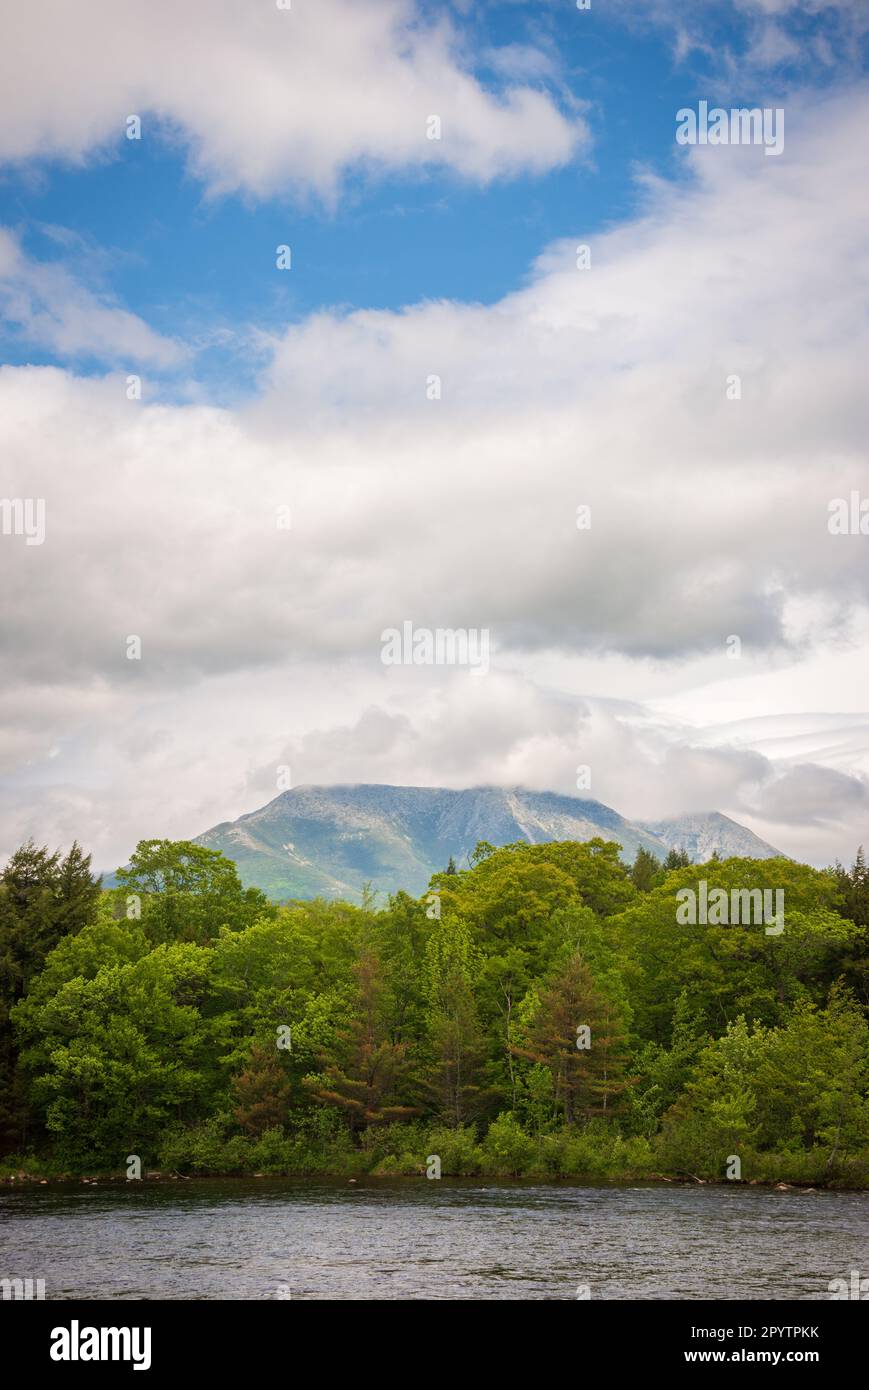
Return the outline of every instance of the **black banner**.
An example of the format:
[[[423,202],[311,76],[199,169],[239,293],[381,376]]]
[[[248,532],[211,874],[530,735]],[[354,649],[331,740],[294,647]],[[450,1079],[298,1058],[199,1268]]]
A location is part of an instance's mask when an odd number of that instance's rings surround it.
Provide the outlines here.
[[[224,1375],[286,1367],[288,1347],[316,1332],[319,1325],[314,1302],[288,1299],[277,1306],[251,1302],[106,1302],[6,1303],[1,1306],[9,1340],[23,1359],[24,1368],[66,1376],[100,1372],[165,1375],[215,1371]],[[713,1367],[764,1366],[777,1371],[808,1368],[828,1374],[853,1365],[861,1355],[867,1331],[866,1310],[830,1302],[774,1302],[767,1304],[715,1301],[683,1303],[580,1300],[559,1323],[559,1336],[567,1336],[583,1360],[592,1347],[616,1372],[672,1373],[677,1367],[700,1374]],[[328,1342],[330,1363],[342,1352],[338,1335]],[[523,1328],[514,1310],[511,1320],[511,1347]],[[355,1317],[348,1306],[342,1316]],[[328,1317],[336,1327],[334,1310]]]

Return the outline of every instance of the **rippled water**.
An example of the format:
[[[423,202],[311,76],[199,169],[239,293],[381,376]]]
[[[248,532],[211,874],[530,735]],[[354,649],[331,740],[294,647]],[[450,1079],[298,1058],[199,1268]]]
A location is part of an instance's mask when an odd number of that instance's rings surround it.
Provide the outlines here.
[[[719,1187],[591,1187],[446,1181],[309,1181],[268,1179],[25,1189],[0,1195],[0,1277],[44,1278],[47,1298],[266,1299],[576,1299],[579,1285],[588,1285],[592,1299],[829,1299],[829,1280],[869,1267],[869,1193],[787,1192]]]

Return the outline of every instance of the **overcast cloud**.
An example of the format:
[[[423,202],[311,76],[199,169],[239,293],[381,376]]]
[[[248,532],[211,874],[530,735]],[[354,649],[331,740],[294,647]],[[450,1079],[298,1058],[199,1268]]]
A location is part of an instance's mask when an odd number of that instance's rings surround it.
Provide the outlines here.
[[[0,369],[0,495],[46,499],[46,543],[2,537],[2,853],[30,833],[56,844],[83,837],[102,868],[121,862],[140,835],[192,835],[270,800],[285,762],[298,782],[502,783],[575,792],[577,764],[592,767],[592,795],[637,819],[719,808],[789,852],[819,863],[850,854],[866,831],[869,725],[865,698],[869,536],[829,534],[829,503],[867,487],[869,288],[868,88],[858,84],[825,97],[807,90],[789,103],[786,155],[769,160],[760,148],[675,149],[668,178],[639,171],[640,213],[589,241],[591,268],[576,267],[584,231],[544,248],[521,288],[492,304],[423,302],[395,311],[323,311],[260,339],[264,365],[253,396],[235,408],[166,398],[148,374],[175,366],[195,377],[189,345],[167,339],[60,266],[33,262],[11,230],[0,233],[0,306],[14,328],[62,362]],[[230,52],[223,26],[237,21],[235,6],[220,0],[167,63],[154,60],[155,29],[130,46],[139,6],[52,7],[50,62],[39,40],[46,16],[19,11],[20,55],[2,78],[13,113],[0,149],[5,158],[95,158],[130,110],[152,110],[171,123],[210,191],[300,189],[336,197],[348,167],[445,161],[476,181],[565,161],[588,137],[581,119],[534,86],[488,94],[466,68],[455,32],[417,21],[409,4],[293,0],[302,51],[290,61],[268,18],[246,26]],[[380,632],[409,620],[418,626],[491,630],[490,674],[383,666]],[[441,101],[457,134],[434,152],[418,148],[419,124]],[[285,103],[291,87],[295,116],[263,138],[263,103]],[[315,59],[328,41],[337,85],[315,97]],[[163,3],[153,6],[157,27],[195,22]],[[538,77],[543,68],[515,52],[504,70]],[[80,353],[106,364],[98,376],[80,374]],[[129,398],[129,372],[143,375],[142,400]],[[752,0],[759,13],[775,15],[794,7]],[[130,635],[141,638],[142,660],[126,659]],[[590,507],[591,528],[577,529],[577,507]]]

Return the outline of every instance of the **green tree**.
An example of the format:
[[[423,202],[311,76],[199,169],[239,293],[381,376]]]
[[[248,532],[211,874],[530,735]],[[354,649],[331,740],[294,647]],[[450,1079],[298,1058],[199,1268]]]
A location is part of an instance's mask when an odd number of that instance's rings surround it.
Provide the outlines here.
[[[215,1096],[213,1046],[200,1008],[207,993],[207,952],[191,944],[162,945],[131,963],[105,965],[91,980],[76,976],[47,998],[27,997],[12,1010],[21,1045],[21,1063],[31,1081],[31,1097],[48,1132],[53,1136],[56,1156],[74,1166],[92,1164],[119,1169],[131,1152],[147,1160],[152,1156],[170,1119],[192,1120],[206,1113]]]
[[[641,896],[607,923],[607,934],[618,954],[624,976],[629,982],[634,1029],[640,1040],[669,1045],[677,999],[689,988],[710,1032],[721,1034],[740,1013],[772,1025],[781,1020],[792,1003],[805,996],[821,1004],[853,947],[858,929],[840,917],[834,907],[836,884],[831,875],[785,859],[754,860],[733,858],[670,872],[664,884]],[[678,894],[686,889],[697,894],[702,879],[710,892],[722,888],[731,899],[733,892],[764,890],[783,893],[785,925],[782,934],[768,934],[763,925],[752,922],[732,925],[685,921],[680,918]]]
[[[632,1068],[638,1079],[636,1086],[629,1089],[628,1096],[635,1125],[639,1132],[651,1137],[658,1128],[662,1114],[675,1103],[690,1079],[700,1052],[710,1041],[702,1016],[688,989],[684,988],[677,1000],[674,1011],[671,1037],[667,1046],[654,1041],[640,1045],[635,1052]]]
[[[663,867],[668,872],[685,867],[689,867],[691,862],[690,857],[685,849],[679,848],[670,850],[665,858]]]
[[[495,846],[486,840],[481,840],[476,845],[470,856],[470,863],[474,868],[495,853]]]
[[[427,919],[425,900],[419,902],[402,891],[390,898],[388,909],[374,916],[365,934],[382,966],[384,991],[383,1002],[384,1017],[390,1040],[397,1043],[404,1042],[411,1046],[422,1038],[425,1028],[424,965],[427,939],[431,922]]]
[[[846,870],[839,862],[831,872],[834,876],[838,892],[836,907],[842,916],[856,925],[857,931],[851,947],[843,962],[843,977],[854,990],[865,1008],[869,1008],[869,870],[862,844],[858,849],[855,861],[850,870]]]
[[[216,937],[222,926],[239,932],[262,916],[273,916],[276,910],[257,888],[243,888],[234,862],[220,853],[187,841],[149,840],[139,842],[128,866],[117,870],[115,896],[119,915],[134,916],[140,909],[145,932],[153,943],[188,941],[204,943]]]
[[[95,915],[100,895],[100,882],[90,873],[90,860],[75,841],[65,857],[36,846],[31,839],[12,855],[0,876],[0,1152],[27,1139],[28,1111],[17,1069],[18,1055],[11,1023],[11,1010],[25,995],[53,948],[68,935],[78,933]]]
[[[710,1042],[700,1054],[695,1072],[684,1092],[664,1118],[662,1150],[669,1161],[719,1176],[730,1153],[820,1151],[829,1171],[847,1157],[865,1150],[869,1139],[869,1103],[867,1097],[869,1030],[858,1006],[846,991],[834,989],[825,1010],[805,1000],[796,1005],[781,1028],[768,1028],[757,1022],[750,1026],[742,1016],[730,1024],[723,1036]]]
[[[368,1127],[406,1118],[417,1112],[416,1107],[401,1103],[402,1084],[408,1079],[408,1045],[389,1041],[383,1017],[383,983],[380,963],[372,953],[366,952],[353,968],[355,987],[350,1025],[339,1032],[333,1048],[323,1053],[321,1072],[305,1078],[311,1096],[321,1104],[334,1106],[346,1116],[353,1137]]]
[[[474,989],[480,967],[479,952],[474,948],[467,924],[456,916],[439,921],[429,936],[426,949],[425,988],[427,1003],[427,1023],[432,1056],[431,1081],[441,1115],[450,1126],[460,1127],[478,1112],[480,1099],[480,1069],[484,1052],[484,1040],[477,1012]]]
[[[508,1099],[511,1110],[516,1108],[518,1096],[518,1083],[515,1048],[519,1038],[518,1011],[529,990],[531,983],[528,952],[517,946],[512,946],[493,955],[484,956],[481,967],[479,991],[482,1009],[494,1036],[492,1075],[495,1087]]]
[[[657,858],[650,852],[640,845],[630,872],[631,880],[638,891],[644,893],[650,891],[659,881],[661,865]]]
[[[623,1033],[616,1011],[607,999],[596,990],[588,967],[578,954],[573,954],[550,979],[542,991],[526,1026],[523,1044],[515,1048],[516,1053],[535,1064],[547,1066],[553,1075],[553,1102],[569,1125],[597,1113],[606,1113],[624,1087]]]

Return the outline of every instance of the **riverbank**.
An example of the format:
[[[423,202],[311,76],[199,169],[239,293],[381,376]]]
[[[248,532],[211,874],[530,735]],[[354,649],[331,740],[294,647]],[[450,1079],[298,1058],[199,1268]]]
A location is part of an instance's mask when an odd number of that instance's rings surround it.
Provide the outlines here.
[[[412,1184],[431,1180],[423,1165],[413,1172],[361,1171],[354,1177],[343,1171],[246,1172],[230,1171],[184,1173],[150,1170],[135,1179],[119,1171],[91,1171],[86,1174],[52,1169],[47,1177],[44,1168],[37,1166],[34,1171],[0,1165],[0,1186],[8,1189],[63,1186],[126,1187],[135,1182],[146,1186],[198,1182],[246,1183],[252,1180],[320,1180],[351,1185],[363,1185],[369,1182],[381,1186],[389,1182]],[[441,1173],[439,1177],[453,1183],[472,1182],[495,1186],[508,1182],[538,1186],[593,1186],[619,1188],[636,1186],[753,1188],[811,1194],[817,1192],[864,1192],[869,1190],[869,1183],[854,1181],[842,1176],[826,1180],[785,1182],[780,1179],[754,1177],[742,1179],[713,1178],[684,1173],[666,1174],[649,1172],[603,1176],[593,1173],[578,1172],[569,1174],[512,1173],[466,1174]]]
[[[366,1174],[363,1179],[347,1179],[335,1174],[302,1175],[296,1174],[226,1174],[194,1175],[150,1173],[137,1180],[115,1175],[101,1175],[90,1177],[61,1176],[48,1179],[25,1174],[10,1177],[0,1176],[0,1185],[8,1189],[31,1189],[38,1186],[65,1187],[76,1185],[99,1187],[128,1187],[134,1181],[146,1185],[160,1185],[191,1182],[222,1182],[237,1183],[284,1178],[289,1181],[322,1180],[361,1185],[368,1181],[381,1186],[389,1182],[410,1183],[423,1181],[424,1175],[390,1175]],[[714,1187],[757,1188],[764,1190],[811,1194],[821,1192],[867,1192],[867,1186],[857,1187],[839,1182],[814,1186],[757,1180],[740,1181],[646,1176],[642,1178],[599,1179],[580,1174],[569,1178],[503,1178],[481,1179],[446,1177],[448,1183],[475,1183],[497,1187],[506,1181],[532,1186],[587,1186],[625,1188],[665,1186],[690,1188],[697,1185]]]
[[[495,1182],[506,1179],[552,1182],[678,1183],[859,1190],[869,1189],[869,1153],[838,1154],[823,1146],[772,1152],[736,1146],[728,1136],[686,1151],[662,1138],[622,1134],[616,1124],[595,1121],[531,1135],[508,1112],[496,1117],[482,1136],[473,1125],[451,1128],[436,1123],[404,1122],[366,1129],[355,1141],[348,1127],[332,1123],[329,1132],[286,1134],[281,1127],[269,1128],[257,1136],[234,1132],[222,1122],[213,1120],[168,1131],[154,1150],[132,1143],[119,1157],[96,1153],[18,1153],[0,1162],[0,1182],[90,1181],[171,1180],[202,1177],[239,1178],[279,1177],[360,1180],[364,1178],[472,1178]]]

